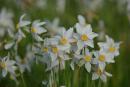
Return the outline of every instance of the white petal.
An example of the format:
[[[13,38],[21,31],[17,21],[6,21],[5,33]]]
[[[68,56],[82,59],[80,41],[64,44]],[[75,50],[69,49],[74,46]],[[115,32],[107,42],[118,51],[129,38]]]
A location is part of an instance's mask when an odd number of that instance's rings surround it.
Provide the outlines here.
[[[70,66],[73,71],[74,69],[74,62],[71,62]]]
[[[20,23],[20,27],[24,27],[30,24],[32,22],[28,21],[23,21]]]
[[[93,40],[90,40],[85,42],[86,45],[91,47],[94,48]]]
[[[6,44],[4,48],[6,49],[6,50],[11,48],[14,44],[14,42],[13,42]]]
[[[108,81],[107,80],[106,74],[105,76],[104,74],[100,76],[101,80],[104,82]]]
[[[2,75],[4,78],[7,74],[7,71],[8,70],[4,69],[2,71]]]
[[[107,72],[105,72],[106,75],[110,77],[112,77],[112,74],[111,74]]]
[[[78,41],[77,43],[78,49],[82,49],[84,47],[84,43],[82,41]]]
[[[45,33],[47,30],[45,28],[41,27],[36,27],[36,33],[39,34]]]
[[[35,34],[34,36],[33,34],[34,39],[37,41],[43,41],[43,40],[40,36]]]
[[[85,25],[86,24],[85,19],[82,15],[78,15],[78,20],[81,25]]]
[[[81,35],[84,33],[83,30],[79,24],[78,22],[75,27],[76,27],[76,32]]]
[[[71,29],[67,30],[66,36],[69,38],[71,38],[73,33],[73,28],[69,28]]]
[[[85,67],[88,72],[92,71],[91,70],[91,64],[89,63],[85,63]]]
[[[103,71],[105,69],[106,65],[104,62],[100,62],[102,63],[99,63],[99,68]]]
[[[99,78],[99,75],[95,73],[93,73],[92,76],[92,80],[95,80]]]
[[[88,35],[89,39],[92,39],[98,36],[98,34],[94,33],[92,33]]]

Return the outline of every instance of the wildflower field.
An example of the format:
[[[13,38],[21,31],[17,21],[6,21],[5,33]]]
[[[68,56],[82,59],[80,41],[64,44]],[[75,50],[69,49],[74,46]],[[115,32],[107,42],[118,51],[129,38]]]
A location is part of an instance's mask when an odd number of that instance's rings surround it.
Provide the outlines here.
[[[130,0],[0,0],[0,87],[130,87],[130,58],[129,60],[130,52],[130,14]]]

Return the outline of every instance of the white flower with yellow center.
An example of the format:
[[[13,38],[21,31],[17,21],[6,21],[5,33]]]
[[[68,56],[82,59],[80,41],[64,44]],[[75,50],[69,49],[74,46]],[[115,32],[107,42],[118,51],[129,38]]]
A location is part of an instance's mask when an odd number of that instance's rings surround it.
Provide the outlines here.
[[[83,47],[88,46],[93,48],[94,46],[93,39],[98,36],[96,33],[92,32],[92,29],[90,25],[86,25],[86,27],[82,29],[76,27],[76,32],[78,33],[74,34],[74,38],[78,41],[77,42],[78,49],[82,49]]]
[[[102,70],[104,70],[106,66],[106,63],[114,63],[115,62],[108,53],[107,53],[103,51],[97,51],[93,53],[95,54],[94,55],[95,57],[93,61],[93,64],[98,64],[99,68]]]
[[[43,40],[39,35],[48,31],[46,29],[42,27],[45,23],[46,22],[40,22],[39,20],[35,20],[32,24],[31,30],[32,34],[35,39],[35,40],[39,41],[43,41]]]
[[[40,20],[35,20],[32,24],[31,31],[32,33],[41,34],[46,32],[47,30],[46,29],[42,27],[45,23],[46,22],[40,22]]]
[[[111,76],[113,75],[105,71],[103,71],[98,68],[95,72],[93,72],[92,76],[92,80],[96,80],[100,78],[103,82],[107,82],[107,75],[109,77],[113,77]]]
[[[18,29],[25,27],[30,24],[31,24],[31,22],[27,20],[24,20],[25,14],[24,14],[20,17],[19,22],[16,26],[17,30]]]
[[[16,26],[16,28],[18,31],[16,34],[16,38],[19,42],[20,41],[24,38],[26,37],[23,31],[22,32],[22,28],[27,27],[30,23],[31,25],[31,22],[26,20],[24,20],[25,14],[24,14],[20,17],[19,22]]]
[[[110,54],[113,59],[114,57],[119,55],[119,50],[121,42],[113,42],[115,41],[111,38],[107,36],[106,37],[106,42],[102,42],[98,43],[98,44],[100,48],[100,50],[102,50]]]
[[[98,34],[94,33],[93,31],[92,33],[92,28],[90,24],[86,24],[85,19],[83,16],[79,15],[78,18],[79,23],[76,23],[75,28],[76,26],[76,32],[78,33],[74,34],[74,38],[78,41],[77,42],[78,49],[81,49],[86,46],[89,46],[93,48],[94,47],[93,40],[94,38],[98,36]]]
[[[88,51],[90,50],[86,50],[84,57],[83,57],[85,61],[85,67],[88,72],[92,71],[91,70],[91,66],[92,68],[91,64],[92,60],[93,60],[92,55],[93,54]]]
[[[54,37],[57,39],[58,39],[60,51],[61,50],[69,53],[70,51],[71,44],[70,43],[72,42],[73,38],[72,39],[73,35],[73,28],[71,28],[67,30],[64,29],[66,28],[62,28],[61,30],[60,28],[58,35]]]
[[[15,70],[18,68],[14,65],[17,63],[13,60],[9,60],[9,57],[7,56],[3,58],[2,58],[0,62],[0,67],[2,70],[2,76],[5,77],[6,77],[7,73],[9,73],[13,75],[15,75]]]

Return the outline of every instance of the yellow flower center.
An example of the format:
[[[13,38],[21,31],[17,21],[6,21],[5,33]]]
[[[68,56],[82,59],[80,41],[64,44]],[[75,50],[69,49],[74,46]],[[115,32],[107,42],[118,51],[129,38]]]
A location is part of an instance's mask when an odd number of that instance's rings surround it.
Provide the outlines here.
[[[60,41],[61,44],[63,45],[67,44],[68,40],[66,39],[68,38],[62,37]]]
[[[104,62],[105,60],[105,56],[104,55],[100,55],[99,57],[99,61]]]
[[[31,30],[31,32],[36,33],[38,31],[36,29],[32,27]]]
[[[5,68],[6,67],[6,63],[2,62],[0,62],[0,66],[1,68]]]
[[[81,40],[83,41],[87,41],[88,40],[88,36],[86,34],[82,34],[84,35],[81,35]]]
[[[48,52],[48,48],[46,47],[44,48],[43,49],[44,52]]]
[[[58,50],[59,51],[57,47],[52,47],[52,52],[56,54],[57,52],[58,54]]]
[[[85,61],[88,62],[92,61],[91,60],[91,56],[90,55],[86,55],[85,57]]]
[[[115,52],[116,48],[115,50],[115,47],[110,47],[109,50],[109,52]]]

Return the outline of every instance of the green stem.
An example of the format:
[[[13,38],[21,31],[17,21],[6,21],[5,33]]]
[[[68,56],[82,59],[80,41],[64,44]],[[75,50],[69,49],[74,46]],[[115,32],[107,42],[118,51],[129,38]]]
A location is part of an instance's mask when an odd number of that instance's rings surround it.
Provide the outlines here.
[[[89,87],[88,82],[89,84],[88,79],[88,72],[87,75],[87,87]]]
[[[101,80],[99,78],[98,87],[99,87],[103,86],[101,84]]]
[[[92,80],[91,83],[91,87],[95,87],[95,81]]]
[[[21,77],[24,87],[27,87],[25,81],[22,73],[21,72]]]

